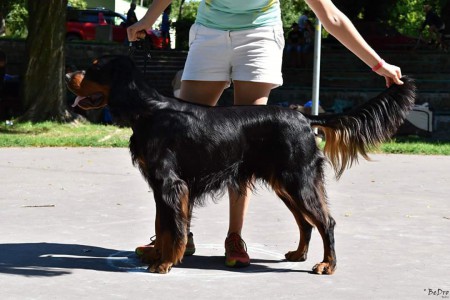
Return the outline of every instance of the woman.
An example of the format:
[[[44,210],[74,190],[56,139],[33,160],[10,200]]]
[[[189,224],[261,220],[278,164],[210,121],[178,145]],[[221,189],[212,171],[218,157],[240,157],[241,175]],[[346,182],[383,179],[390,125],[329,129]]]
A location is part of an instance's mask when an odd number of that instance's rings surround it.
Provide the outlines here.
[[[281,70],[284,41],[279,0],[252,0],[248,1],[232,0],[202,0],[199,6],[196,21],[190,31],[190,48],[183,73],[180,96],[183,100],[212,106],[216,104],[224,90],[233,82],[235,105],[265,105],[272,89],[282,84]],[[400,68],[384,62],[380,57],[364,40],[347,17],[335,7],[331,0],[306,0],[307,3],[321,21],[324,27],[344,45],[378,74],[385,77],[386,85],[402,84]],[[242,228],[249,201],[250,191],[247,187],[247,193],[241,195],[229,189],[230,201],[230,215],[228,235],[225,241],[225,265],[232,267],[241,267],[250,265],[250,259],[247,253],[245,244],[241,237]],[[172,0],[154,0],[142,20],[127,28],[129,41],[136,41],[140,36],[139,32],[150,28]],[[191,255],[195,247],[190,233],[187,249]],[[152,244],[137,248],[137,254],[145,252],[145,247],[152,247]]]

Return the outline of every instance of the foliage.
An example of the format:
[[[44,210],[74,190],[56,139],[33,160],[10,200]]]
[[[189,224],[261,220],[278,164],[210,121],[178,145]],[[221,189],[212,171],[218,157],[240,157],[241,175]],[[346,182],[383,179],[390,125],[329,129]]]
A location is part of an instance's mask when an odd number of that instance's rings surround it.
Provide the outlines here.
[[[290,28],[292,24],[292,23],[297,22],[299,18],[303,13],[312,17],[313,15],[304,0],[292,0],[288,1],[282,1],[280,2],[282,14],[283,27],[286,28]]]
[[[181,18],[191,20],[195,20],[196,15],[198,7],[200,3],[200,1],[190,1],[188,2],[184,2],[182,9],[182,13]]]
[[[346,0],[335,0],[334,3],[351,19],[377,20],[375,21],[385,22],[394,27],[401,33],[410,36],[418,36],[418,30],[424,19],[422,8],[425,3],[433,5],[439,14],[442,8],[449,6],[450,1],[446,0],[401,0],[397,1],[383,0],[374,1],[364,0],[360,1]],[[27,31],[26,26],[28,19],[28,13],[26,9],[26,0],[3,0],[0,6],[1,11],[6,17],[8,31],[6,35],[14,37],[27,37]],[[285,28],[289,28],[293,22],[297,22],[299,16],[303,13],[309,13],[309,9],[304,0],[287,0],[285,1],[280,1],[281,5],[283,25]],[[180,19],[188,20],[193,23],[199,2],[198,0],[185,1],[183,0],[172,0],[171,19],[178,19],[180,6],[182,6]],[[69,5],[80,8],[87,8],[86,0],[69,0]],[[152,0],[144,0],[143,4],[146,8],[151,4]],[[135,1],[140,4],[141,0]]]
[[[389,24],[394,27],[401,33],[410,36],[418,36],[420,26],[424,19],[424,14],[422,8],[424,4],[431,4],[439,14],[443,8],[450,10],[450,0],[399,0],[395,1],[391,0],[363,0],[359,1],[349,0],[334,0],[335,5],[344,12],[350,19],[355,20],[375,21]],[[0,6],[0,10],[6,17],[8,31],[7,35],[15,37],[26,37],[27,33],[26,25],[28,18],[28,13],[25,7],[26,0],[2,0]],[[177,25],[188,26],[195,20],[196,10],[200,0],[193,0],[189,1],[181,0],[173,0],[172,5],[171,18],[178,21],[185,20]],[[300,15],[304,13],[309,13],[312,18],[312,14],[304,0],[286,0],[280,1],[282,12],[282,19],[284,28],[289,28],[293,22],[297,22]],[[75,7],[84,8],[87,6],[86,0],[69,0],[69,4]],[[143,5],[147,7],[151,4],[152,0],[143,0]],[[446,18],[450,18],[442,12],[442,17]],[[181,5],[181,16],[179,16],[180,7]],[[136,3],[141,4],[140,0]],[[189,31],[185,27],[185,31]],[[130,2],[133,0],[126,0]]]
[[[3,0],[1,1],[0,2],[0,12],[3,16],[7,16],[12,9],[12,6],[15,4],[22,6],[25,6],[26,0]]]
[[[194,22],[196,17],[196,13],[200,2],[198,1],[192,1],[186,2],[179,0],[172,2],[171,18],[178,20],[172,24],[174,25],[176,32],[176,45],[177,49],[188,49],[189,30],[191,26]]]
[[[6,24],[7,24],[6,28],[7,30],[6,35],[11,37],[18,38],[26,38],[28,32],[27,28],[28,18],[28,12],[25,6],[25,1],[18,1],[18,3],[12,4],[11,9],[6,17]]]
[[[391,9],[390,18],[388,21],[388,24],[393,26],[401,33],[410,36],[419,36],[420,33],[419,30],[425,18],[423,10],[423,4],[430,4],[434,7],[437,12],[439,12],[441,7],[439,1],[417,0],[397,0]],[[427,33],[426,31],[422,32],[426,35]]]
[[[69,0],[68,3],[71,6],[75,8],[78,8],[83,9],[87,8],[87,4],[86,0]]]
[[[0,7],[1,11],[6,17],[7,30],[6,35],[7,36],[15,38],[26,38],[28,34],[27,23],[28,25],[28,12],[26,4],[27,0],[6,0]],[[68,0],[69,4],[74,7],[81,8],[86,8],[87,4],[86,0]]]

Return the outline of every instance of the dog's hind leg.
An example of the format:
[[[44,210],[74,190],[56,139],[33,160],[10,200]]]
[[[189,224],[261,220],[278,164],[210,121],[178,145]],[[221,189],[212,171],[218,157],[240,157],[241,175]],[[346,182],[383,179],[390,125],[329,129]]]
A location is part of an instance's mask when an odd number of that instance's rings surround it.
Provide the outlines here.
[[[155,261],[150,265],[148,270],[153,273],[165,273],[169,272],[172,266],[180,262],[185,251],[187,239],[187,224],[189,212],[189,195],[187,186],[183,180],[168,177],[163,180],[161,185],[157,187],[153,186],[157,211],[156,228],[156,237],[155,250],[159,255],[159,259]]]
[[[307,221],[317,228],[322,238],[324,249],[324,256],[323,261],[317,264],[313,268],[313,272],[317,274],[325,274],[329,275],[333,274],[336,269],[336,261],[334,233],[335,222],[329,213],[326,198],[322,175],[316,175],[318,176],[303,181],[304,185],[300,189],[301,202],[298,204],[302,206],[302,211]]]
[[[313,268],[313,272],[317,274],[325,274],[329,275],[333,274],[336,269],[336,256],[334,246],[335,243],[334,238],[334,232],[335,220],[330,216],[328,216],[328,223],[320,223],[316,225],[322,237],[323,242],[324,246],[324,257],[323,261],[317,264]]]
[[[332,274],[336,268],[336,256],[334,246],[334,230],[335,222],[328,212],[321,168],[317,168],[316,172],[304,172],[311,175],[305,179],[298,174],[289,174],[282,177],[291,179],[285,180],[279,176],[277,180],[271,180],[271,185],[277,194],[283,201],[294,215],[300,230],[300,241],[297,250],[286,253],[286,259],[290,261],[304,261],[307,256],[308,249],[311,232],[313,226],[317,227],[321,235],[324,246],[324,258],[322,262],[315,265],[312,272],[319,274]]]

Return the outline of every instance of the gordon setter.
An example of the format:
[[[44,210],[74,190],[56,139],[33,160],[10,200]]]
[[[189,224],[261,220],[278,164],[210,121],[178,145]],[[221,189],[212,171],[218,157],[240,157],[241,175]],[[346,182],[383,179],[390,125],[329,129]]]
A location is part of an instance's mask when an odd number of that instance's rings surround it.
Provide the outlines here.
[[[336,268],[334,232],[335,221],[329,213],[324,183],[324,166],[329,160],[338,177],[361,156],[368,159],[367,152],[372,147],[391,137],[402,123],[415,101],[415,86],[412,79],[403,77],[404,85],[393,85],[379,95],[348,113],[313,116],[304,115],[298,111],[277,106],[245,106],[211,107],[194,104],[161,95],[147,83],[128,56],[105,56],[98,59],[85,71],[77,71],[66,75],[67,87],[78,96],[73,104],[87,110],[108,106],[114,118],[130,125],[133,131],[129,145],[133,163],[137,165],[153,191],[156,204],[156,216],[155,223],[156,239],[155,246],[150,254],[150,272],[166,273],[182,259],[187,239],[187,223],[193,206],[205,204],[205,196],[221,191],[227,186],[239,193],[245,193],[247,186],[252,186],[256,179],[268,184],[293,214],[300,231],[300,241],[297,249],[286,254],[286,259],[290,261],[302,261],[306,260],[312,228],[316,227],[321,235],[324,246],[324,260],[314,266],[313,272],[319,274],[332,274]],[[326,142],[323,152],[317,147],[313,126],[324,132]]]

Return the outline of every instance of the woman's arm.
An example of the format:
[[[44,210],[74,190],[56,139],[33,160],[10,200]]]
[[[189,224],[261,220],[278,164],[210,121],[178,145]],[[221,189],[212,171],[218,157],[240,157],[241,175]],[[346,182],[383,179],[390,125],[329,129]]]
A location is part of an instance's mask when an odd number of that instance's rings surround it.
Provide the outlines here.
[[[400,79],[402,75],[399,67],[384,62],[381,58],[368,44],[359,33],[350,20],[333,4],[331,0],[306,0],[307,3],[322,23],[325,29],[336,38],[345,46],[378,74],[385,77],[387,86],[389,86],[393,83],[400,84],[404,84]]]
[[[146,13],[143,18],[136,23],[127,28],[128,41],[135,41],[140,38],[144,38],[138,33],[141,31],[150,29],[159,17],[172,1],[173,0],[154,0],[149,7]]]

